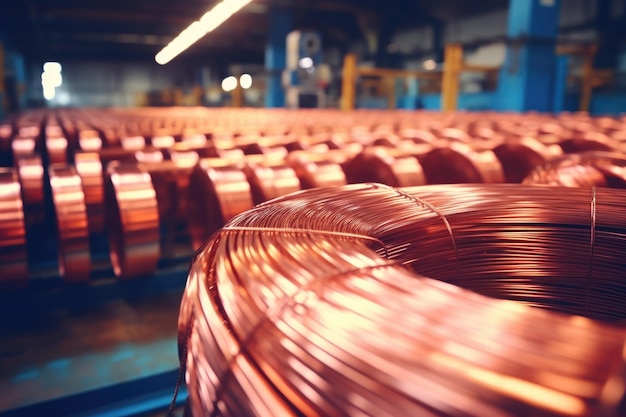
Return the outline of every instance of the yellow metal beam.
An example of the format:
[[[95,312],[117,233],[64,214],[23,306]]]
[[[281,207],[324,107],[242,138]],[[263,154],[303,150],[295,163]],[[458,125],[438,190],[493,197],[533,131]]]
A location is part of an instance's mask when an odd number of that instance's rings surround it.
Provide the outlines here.
[[[407,70],[397,69],[375,68],[368,67],[366,68],[356,68],[358,75],[365,76],[393,77],[401,78],[402,77],[415,77],[425,79],[436,79],[441,77],[441,73],[434,71],[427,71]]]
[[[352,110],[355,108],[356,98],[356,89],[357,67],[357,59],[355,54],[347,54],[344,58],[344,62],[342,76],[342,83],[341,106],[341,110]]]
[[[459,79],[463,66],[463,51],[461,45],[457,44],[448,44],[445,49],[444,60],[443,78],[442,83],[442,111],[452,111],[457,109],[458,102],[459,88],[460,83]]]

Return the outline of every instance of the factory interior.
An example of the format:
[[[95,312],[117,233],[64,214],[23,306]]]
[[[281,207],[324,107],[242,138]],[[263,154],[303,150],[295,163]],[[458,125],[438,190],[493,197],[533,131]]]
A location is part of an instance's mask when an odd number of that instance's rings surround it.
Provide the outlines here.
[[[0,10],[0,416],[147,417],[281,416],[331,417],[626,417],[626,0],[2,0]]]

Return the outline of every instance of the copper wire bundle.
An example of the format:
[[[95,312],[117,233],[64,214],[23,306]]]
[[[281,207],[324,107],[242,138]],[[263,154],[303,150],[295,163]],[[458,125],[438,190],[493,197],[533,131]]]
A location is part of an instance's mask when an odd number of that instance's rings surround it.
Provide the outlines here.
[[[620,153],[608,152],[585,152],[583,153],[566,155],[551,162],[537,167],[524,179],[523,183],[528,184],[565,186],[569,187],[598,186],[616,188],[626,188],[626,156]]]
[[[465,185],[433,186],[400,189],[373,184],[313,189],[272,200],[234,218],[208,241],[192,265],[179,316],[180,353],[189,392],[189,408],[193,416],[624,416],[618,404],[624,401],[626,348],[625,330],[586,318],[552,312],[535,306],[595,317],[622,319],[626,316],[623,264],[626,254],[626,191],[590,189],[557,189],[544,187]],[[476,292],[523,301],[499,300]]]
[[[0,279],[0,288],[24,287],[27,283],[28,273],[26,242],[26,231],[23,206],[17,173],[12,168],[0,168],[0,238],[0,264],[1,268]]]

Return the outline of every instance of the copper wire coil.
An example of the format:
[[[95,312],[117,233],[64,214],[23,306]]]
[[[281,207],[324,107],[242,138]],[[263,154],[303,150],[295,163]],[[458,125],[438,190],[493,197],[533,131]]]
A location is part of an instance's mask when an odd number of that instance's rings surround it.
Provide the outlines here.
[[[25,157],[31,156],[36,154],[36,139],[29,137],[17,137],[12,140],[11,145],[14,165],[16,165],[20,158]]]
[[[559,143],[565,153],[575,153],[589,151],[615,151],[615,148],[609,143],[596,140],[582,139],[568,139],[564,140]]]
[[[499,183],[504,182],[504,175],[502,166],[495,155],[492,151],[475,152],[468,147],[462,144],[452,144],[446,148],[437,148],[423,156],[420,160],[425,173],[428,184],[469,183]]]
[[[298,191],[302,188],[296,172],[291,167],[285,166],[265,166],[261,164],[248,163],[243,170],[249,183],[254,205],[294,192]]]
[[[46,217],[44,201],[44,167],[41,157],[37,155],[31,155],[20,158],[17,162],[17,173],[21,186],[23,206],[26,226],[28,230],[42,226],[46,221]]]
[[[0,288],[16,288],[25,287],[28,282],[28,266],[26,244],[26,232],[21,192],[17,172],[11,168],[0,168],[0,262],[2,273],[0,273]]]
[[[92,152],[79,152],[74,155],[76,169],[81,179],[86,207],[87,211],[88,223],[90,233],[100,233],[104,231],[105,222],[104,213],[104,197],[103,174],[103,168],[99,154]]]
[[[62,136],[47,136],[45,141],[48,159],[48,163],[51,164],[59,163],[60,164],[68,162],[68,142],[66,138]]]
[[[320,158],[311,158],[311,154],[293,152],[287,157],[286,162],[295,172],[300,182],[302,189],[306,189],[318,187],[334,186],[347,184],[347,180],[343,169],[340,163],[332,160],[324,160]]]
[[[155,192],[150,175],[135,164],[128,164],[113,162],[108,166],[105,178],[105,208],[109,241],[110,259],[116,276],[122,278],[132,278],[152,274],[156,269],[160,253],[159,212]]]
[[[551,162],[537,167],[524,179],[523,184],[546,185],[572,187],[584,187],[595,186],[617,188],[626,188],[626,156],[620,153],[602,152],[587,152],[579,154],[572,154],[566,155]]]
[[[194,249],[199,248],[210,235],[221,227],[226,222],[234,216],[250,208],[254,205],[251,189],[245,174],[240,168],[232,166],[215,166],[210,160],[202,159],[194,169],[190,177],[189,184],[188,212],[189,231]]]
[[[348,183],[377,182],[398,187],[417,185],[425,185],[426,181],[422,167],[417,159],[412,156],[405,156],[393,157],[383,148],[376,147],[365,149],[355,157],[345,163],[343,167]]]
[[[560,147],[549,147],[542,144],[533,138],[526,137],[516,140],[510,140],[494,148],[493,151],[502,165],[506,181],[510,183],[521,183],[524,179],[535,167],[543,165],[561,154]]]
[[[147,146],[146,139],[142,136],[132,135],[134,136],[124,136],[120,138],[120,143],[122,148],[128,150],[134,151],[138,151],[143,149]]]
[[[68,283],[82,283],[89,282],[91,266],[89,236],[87,213],[81,179],[73,166],[65,164],[53,164],[48,168],[57,227],[59,272],[61,277]]]
[[[209,241],[193,263],[181,306],[179,321],[179,349],[186,377],[192,416],[248,415],[473,416],[621,416],[618,404],[624,399],[626,350],[624,329],[576,316],[569,316],[531,307],[535,305],[583,314],[624,318],[623,286],[619,261],[625,259],[626,222],[622,215],[626,193],[612,190],[555,189],[501,185],[491,186],[432,186],[403,189],[368,184],[337,188],[322,188],[284,197],[237,216]],[[428,277],[423,268],[457,282],[463,289]],[[495,285],[496,295],[523,301],[496,300],[473,291],[486,292]],[[594,269],[607,259],[616,261],[603,269]],[[529,263],[519,265],[518,257],[527,255]],[[554,268],[567,274],[557,280]]]

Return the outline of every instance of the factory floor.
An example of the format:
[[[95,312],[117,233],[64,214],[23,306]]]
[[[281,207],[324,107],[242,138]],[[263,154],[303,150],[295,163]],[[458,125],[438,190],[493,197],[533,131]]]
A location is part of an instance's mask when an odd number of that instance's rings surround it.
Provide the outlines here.
[[[178,369],[177,334],[177,320],[181,291],[173,291],[166,294],[135,300],[117,300],[78,312],[56,311],[39,318],[36,322],[0,334],[0,413],[34,404],[71,396]],[[173,392],[176,379],[171,380],[171,391]]]

